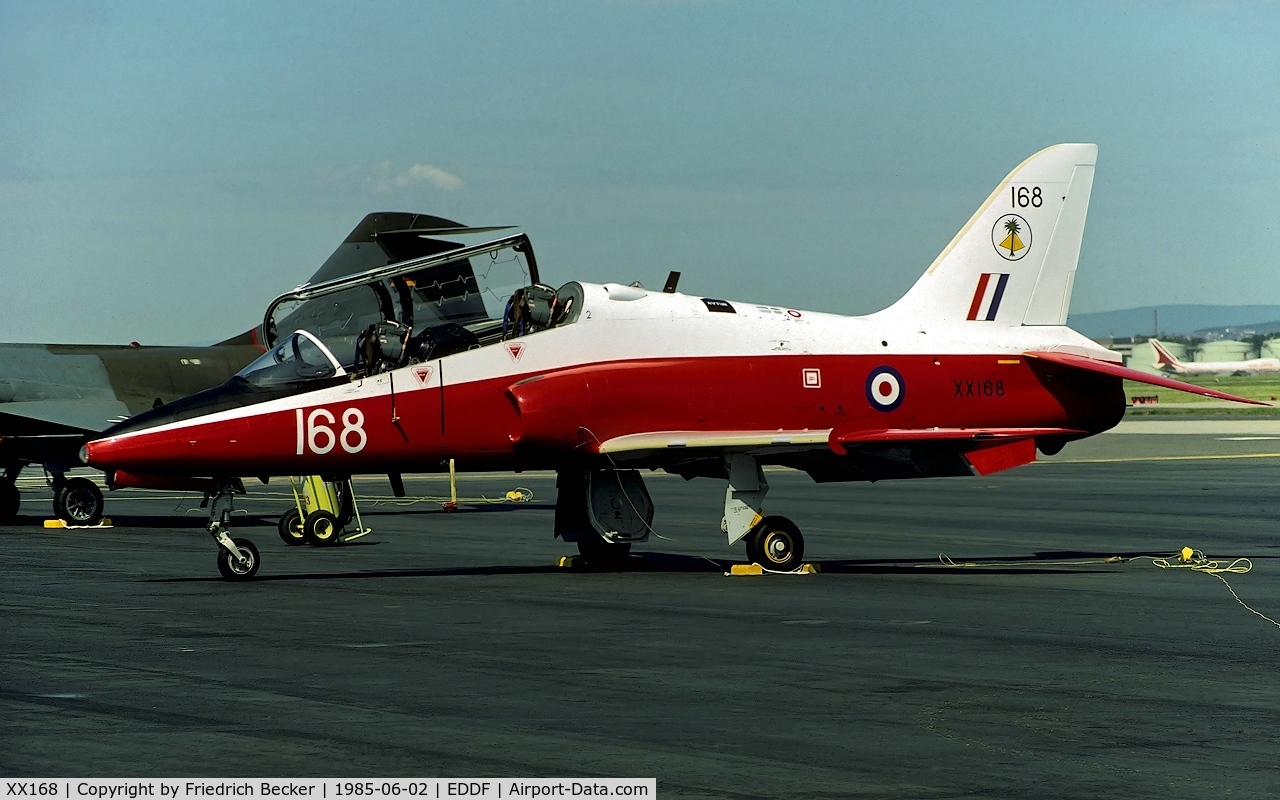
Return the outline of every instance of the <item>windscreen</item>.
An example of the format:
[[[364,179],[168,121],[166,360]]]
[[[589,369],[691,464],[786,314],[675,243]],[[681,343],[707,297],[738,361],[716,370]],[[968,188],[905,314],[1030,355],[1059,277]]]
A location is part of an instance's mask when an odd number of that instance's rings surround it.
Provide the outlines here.
[[[238,377],[253,385],[265,387],[319,380],[343,374],[342,368],[307,333],[299,331],[291,335],[237,373]]]

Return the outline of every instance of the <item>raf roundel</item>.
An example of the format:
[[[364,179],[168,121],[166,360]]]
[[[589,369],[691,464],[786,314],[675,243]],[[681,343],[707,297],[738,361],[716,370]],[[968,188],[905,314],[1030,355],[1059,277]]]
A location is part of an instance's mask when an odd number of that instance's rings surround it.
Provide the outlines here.
[[[901,404],[905,395],[905,387],[901,374],[891,367],[881,366],[872,370],[866,381],[866,395],[872,407],[880,411],[888,412],[897,409]]]

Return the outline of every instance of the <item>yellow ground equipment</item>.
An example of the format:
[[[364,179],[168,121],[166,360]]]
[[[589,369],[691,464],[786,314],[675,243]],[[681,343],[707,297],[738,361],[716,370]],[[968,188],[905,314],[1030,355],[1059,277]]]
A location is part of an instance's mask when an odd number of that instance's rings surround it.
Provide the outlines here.
[[[290,479],[296,505],[281,516],[278,526],[280,537],[286,544],[295,545],[306,543],[318,546],[325,546],[348,542],[368,534],[372,531],[363,527],[350,480],[327,481],[320,476],[313,475]],[[344,535],[345,528],[355,519],[356,531]]]

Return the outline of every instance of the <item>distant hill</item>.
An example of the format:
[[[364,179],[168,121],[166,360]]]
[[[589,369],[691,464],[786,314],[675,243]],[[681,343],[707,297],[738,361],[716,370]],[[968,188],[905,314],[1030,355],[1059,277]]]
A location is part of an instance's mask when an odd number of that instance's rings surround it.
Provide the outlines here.
[[[1236,339],[1257,334],[1272,336],[1280,332],[1280,320],[1267,322],[1200,329],[1194,332],[1195,336],[1209,340],[1220,339]]]
[[[1259,333],[1280,329],[1280,322],[1258,322],[1264,320],[1280,320],[1280,305],[1225,306],[1187,304],[1136,308],[1104,312],[1070,314],[1066,324],[1090,338],[1148,336],[1153,334],[1153,312],[1158,311],[1159,334],[1167,336],[1192,335],[1204,336],[1208,332],[1220,332],[1228,328],[1235,332],[1246,329]]]

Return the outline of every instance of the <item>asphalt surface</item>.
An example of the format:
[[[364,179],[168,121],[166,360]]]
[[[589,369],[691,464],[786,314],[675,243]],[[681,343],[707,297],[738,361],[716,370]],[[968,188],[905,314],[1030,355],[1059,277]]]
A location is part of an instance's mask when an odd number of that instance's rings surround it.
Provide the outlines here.
[[[465,499],[527,486],[533,502],[474,504],[448,515],[435,503],[377,504],[386,482],[360,482],[368,538],[338,548],[287,547],[276,535],[273,515],[285,506],[279,486],[257,487],[235,523],[263,552],[259,581],[232,585],[219,580],[202,512],[180,496],[124,492],[108,500],[111,530],[47,531],[40,526],[49,493],[27,486],[20,523],[0,529],[7,562],[0,577],[0,773],[7,776],[654,776],[662,797],[1274,797],[1280,794],[1280,695],[1276,675],[1280,629],[1238,604],[1225,584],[1208,574],[1154,568],[1150,559],[1104,563],[1113,556],[1169,555],[1187,544],[1217,558],[1250,557],[1253,571],[1224,576],[1246,604],[1280,620],[1280,439],[1210,429],[1184,435],[1112,434],[1072,446],[1052,460],[987,478],[817,486],[800,474],[771,471],[768,510],[797,520],[821,575],[725,577],[733,557],[718,530],[724,485],[656,475],[648,479],[663,540],[650,540],[626,572],[596,573],[554,567],[572,548],[551,539],[553,480],[547,475],[497,475],[460,481]],[[411,493],[441,495],[444,482],[411,480]],[[992,566],[945,568],[938,555]]]

